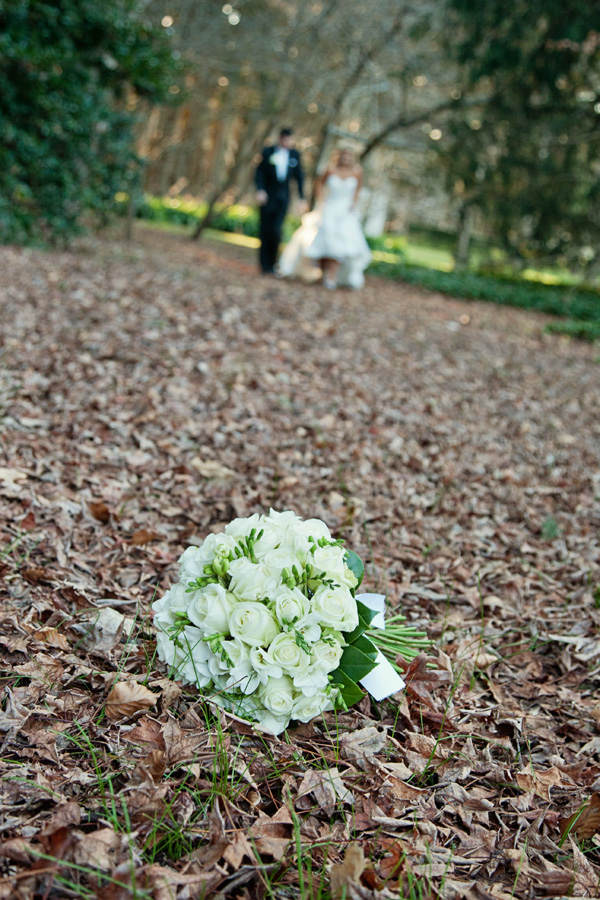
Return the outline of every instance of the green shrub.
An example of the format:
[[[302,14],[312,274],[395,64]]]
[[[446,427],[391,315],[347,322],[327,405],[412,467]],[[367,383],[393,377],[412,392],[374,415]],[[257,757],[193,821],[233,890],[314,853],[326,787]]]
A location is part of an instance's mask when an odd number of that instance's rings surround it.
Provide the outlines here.
[[[544,329],[548,333],[562,334],[582,340],[593,342],[600,339],[600,322],[577,321],[573,319],[549,324]]]
[[[0,6],[0,242],[66,239],[79,228],[82,215],[94,212],[102,222],[111,208],[115,191],[127,184],[135,184],[140,163],[135,154],[132,130],[135,117],[126,107],[127,90],[154,101],[167,100],[175,66],[165,29],[149,27],[143,20],[143,5],[135,0],[15,0]]]
[[[576,289],[571,287],[551,286],[539,283],[505,280],[468,272],[447,272],[399,263],[395,264],[375,261],[368,269],[372,274],[403,281],[465,299],[490,301],[498,304],[536,310],[552,315],[569,317],[574,320],[590,322],[600,322],[600,292],[590,289]]]

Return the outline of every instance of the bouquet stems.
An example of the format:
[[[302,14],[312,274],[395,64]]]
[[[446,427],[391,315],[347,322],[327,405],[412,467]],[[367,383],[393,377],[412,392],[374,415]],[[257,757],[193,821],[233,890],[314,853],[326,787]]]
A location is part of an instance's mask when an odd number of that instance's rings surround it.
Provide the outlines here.
[[[366,634],[369,639],[386,657],[395,669],[402,675],[403,670],[395,663],[398,655],[408,662],[412,660],[420,653],[429,649],[433,643],[427,636],[426,632],[418,630],[414,627],[405,625],[406,618],[401,613],[388,618],[384,629],[369,629]]]

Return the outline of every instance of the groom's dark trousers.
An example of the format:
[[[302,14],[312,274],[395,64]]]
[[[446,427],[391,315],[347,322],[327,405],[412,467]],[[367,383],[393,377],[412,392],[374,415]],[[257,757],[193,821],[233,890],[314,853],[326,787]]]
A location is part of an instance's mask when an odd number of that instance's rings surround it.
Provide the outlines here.
[[[260,244],[259,257],[260,267],[263,273],[273,273],[281,239],[282,226],[288,208],[290,197],[290,179],[295,178],[297,183],[299,197],[303,200],[303,175],[299,155],[296,150],[290,148],[287,173],[284,180],[278,180],[276,166],[272,159],[278,147],[274,146],[263,148],[262,159],[256,171],[255,182],[257,190],[264,190],[267,195],[267,203],[260,207]]]

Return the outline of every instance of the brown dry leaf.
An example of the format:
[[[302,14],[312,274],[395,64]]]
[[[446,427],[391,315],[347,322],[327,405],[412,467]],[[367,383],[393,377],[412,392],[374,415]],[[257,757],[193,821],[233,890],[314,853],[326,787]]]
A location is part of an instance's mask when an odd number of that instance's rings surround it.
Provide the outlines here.
[[[600,793],[595,792],[583,807],[568,818],[559,820],[559,827],[561,838],[568,832],[581,839],[588,839],[593,837],[600,829]]]
[[[572,871],[565,870],[543,873],[530,873],[533,879],[535,884],[537,894],[550,897],[557,896],[571,896],[574,880],[574,875]]]
[[[381,729],[374,726],[368,726],[368,727],[346,733],[342,735],[340,743],[342,757],[349,760],[356,760],[371,759],[379,755],[388,742],[387,729]]]
[[[39,566],[27,566],[21,570],[23,577],[29,581],[35,583],[50,581],[52,577],[51,573],[46,568]]]
[[[67,651],[70,649],[69,644],[65,636],[52,627],[43,627],[43,628],[36,630],[33,635],[35,639],[55,648]]]
[[[114,685],[106,700],[105,709],[108,718],[113,719],[124,717],[130,717],[140,710],[147,710],[156,704],[160,695],[152,692],[143,685],[133,681],[124,681]]]
[[[78,865],[98,868],[106,873],[112,871],[119,862],[119,850],[123,844],[120,836],[116,834],[113,828],[105,827],[88,834],[78,833],[79,839],[74,849],[74,860]]]
[[[104,524],[109,523],[111,516],[111,512],[107,505],[102,501],[90,501],[87,505],[91,514],[95,519]]]
[[[308,794],[314,795],[319,806],[325,810],[332,815],[339,800],[344,803],[353,803],[352,793],[345,788],[337,766],[329,769],[310,769],[306,772],[298,789],[297,801]]]
[[[292,837],[293,821],[287,806],[282,806],[272,818],[261,814],[250,830],[255,842],[256,848],[261,856],[265,853],[271,856],[276,860],[282,859],[286,852]]]
[[[524,791],[531,791],[545,800],[550,800],[550,788],[559,786],[564,787],[571,786],[572,782],[556,767],[554,766],[545,771],[531,773],[531,769],[525,769],[516,775],[516,780],[520,788]]]
[[[27,473],[15,468],[0,467],[0,495],[10,498],[17,498],[20,496],[25,483],[28,477]]]
[[[166,769],[166,755],[164,750],[155,749],[146,757],[139,761],[131,777],[134,783],[139,783],[143,781],[148,777],[155,783],[161,779]]]
[[[351,887],[359,884],[361,876],[365,869],[366,865],[363,849],[361,844],[357,842],[352,842],[347,848],[342,863],[331,865],[330,876],[331,893],[334,898],[342,898],[345,889],[347,895]]]
[[[141,546],[153,541],[159,540],[160,536],[157,532],[150,529],[141,529],[131,534],[130,543],[135,546]]]

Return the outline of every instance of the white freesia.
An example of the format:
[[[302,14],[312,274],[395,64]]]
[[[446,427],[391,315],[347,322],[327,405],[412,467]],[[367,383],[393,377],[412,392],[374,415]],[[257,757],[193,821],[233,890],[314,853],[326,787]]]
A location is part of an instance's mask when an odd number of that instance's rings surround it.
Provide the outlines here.
[[[359,620],[356,602],[349,589],[344,586],[332,588],[327,585],[321,585],[315,593],[313,599],[313,608],[319,615],[319,620],[323,625],[332,627],[337,630],[351,632],[358,626]]]
[[[212,635],[217,633],[224,634],[229,634],[229,618],[236,603],[235,597],[226,591],[222,585],[214,583],[189,594],[190,600],[188,615],[191,621],[207,635]]]
[[[307,669],[299,672],[294,675],[294,687],[298,690],[305,696],[311,697],[326,688],[329,683],[329,676],[327,672],[324,668],[314,664]]]
[[[317,612],[311,612],[298,621],[294,625],[294,629],[308,644],[313,644],[319,640],[322,634],[322,629],[319,623],[321,615]]]
[[[235,606],[229,620],[229,627],[231,635],[244,643],[254,646],[268,646],[279,632],[279,627],[274,617],[265,605],[255,602],[241,602]]]
[[[254,671],[262,684],[266,684],[269,678],[280,678],[283,674],[283,670],[281,666],[276,663],[269,651],[261,647],[252,647],[249,652],[251,664]]]
[[[251,647],[236,639],[222,642],[221,647],[229,662],[229,668],[225,686],[226,690],[237,689],[244,694],[252,694],[256,689],[260,681],[260,677],[254,669],[251,659]]]
[[[184,680],[191,683],[196,683],[199,687],[203,687],[211,683],[212,679],[210,668],[210,662],[214,655],[204,640],[202,632],[195,627],[186,626],[179,639],[181,646],[176,648],[174,665],[176,665]]]
[[[230,591],[235,594],[238,599],[256,601],[267,597],[277,591],[281,584],[281,579],[277,575],[273,575],[270,569],[261,564],[255,563],[245,557],[231,561],[229,568],[231,579],[229,586]]]
[[[176,651],[177,649],[170,636],[169,629],[176,625],[180,614],[186,615],[189,597],[183,584],[176,584],[167,591],[163,597],[153,602],[152,607],[154,614],[154,624],[157,631],[157,646],[159,658],[169,666],[175,665]]]

